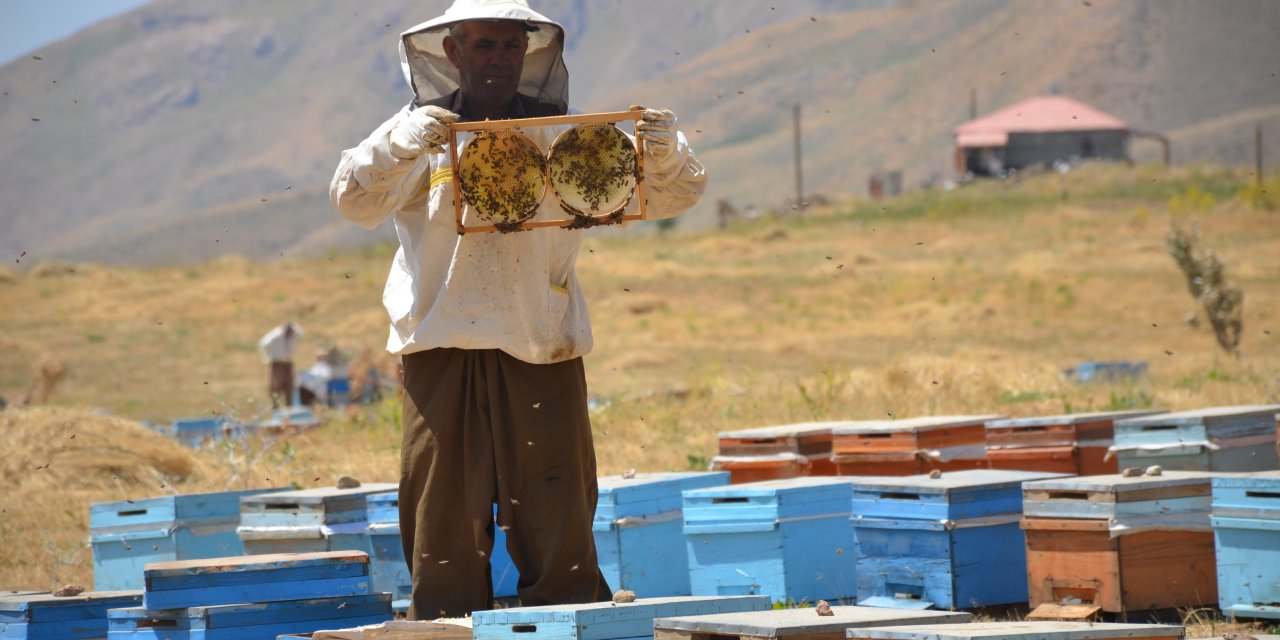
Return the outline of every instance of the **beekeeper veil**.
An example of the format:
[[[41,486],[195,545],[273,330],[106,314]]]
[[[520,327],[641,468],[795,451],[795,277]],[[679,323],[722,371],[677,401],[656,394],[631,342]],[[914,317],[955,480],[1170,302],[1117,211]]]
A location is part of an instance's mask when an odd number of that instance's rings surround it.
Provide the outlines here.
[[[459,87],[458,70],[448,61],[443,43],[452,25],[469,20],[512,20],[524,23],[529,30],[529,41],[518,92],[559,107],[560,112],[567,111],[568,89],[568,72],[563,60],[564,30],[561,25],[532,10],[525,0],[455,0],[442,16],[416,26],[402,34],[400,48],[402,67],[407,81],[415,94],[415,104],[421,105],[430,100],[450,94]]]

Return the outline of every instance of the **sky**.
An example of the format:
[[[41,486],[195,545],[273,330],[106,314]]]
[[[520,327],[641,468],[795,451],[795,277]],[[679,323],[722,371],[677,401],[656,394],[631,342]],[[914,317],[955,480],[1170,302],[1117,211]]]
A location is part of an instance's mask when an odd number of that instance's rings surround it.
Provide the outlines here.
[[[70,35],[96,22],[145,4],[149,0],[0,0],[0,15],[5,16],[0,22],[0,65],[6,64],[41,47]]]

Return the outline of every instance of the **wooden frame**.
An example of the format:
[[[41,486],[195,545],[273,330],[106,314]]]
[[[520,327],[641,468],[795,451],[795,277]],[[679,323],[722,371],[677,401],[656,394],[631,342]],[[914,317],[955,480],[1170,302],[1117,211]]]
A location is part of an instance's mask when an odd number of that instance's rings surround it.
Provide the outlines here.
[[[449,125],[449,151],[457,231],[460,235],[479,232],[510,231],[550,227],[575,228],[646,219],[647,196],[644,177],[644,162],[645,142],[635,135],[634,127],[644,113],[641,108],[626,111],[516,119],[461,122]],[[458,134],[462,132],[491,131],[564,125],[615,124],[627,121],[633,122],[633,136],[636,149],[636,184],[634,197],[637,201],[637,211],[633,213],[623,213],[629,205],[617,213],[599,217],[576,216],[563,219],[519,222],[508,227],[494,224],[466,226],[463,220],[463,199],[458,171],[459,155],[457,140]],[[544,176],[547,191],[554,193],[548,172]]]

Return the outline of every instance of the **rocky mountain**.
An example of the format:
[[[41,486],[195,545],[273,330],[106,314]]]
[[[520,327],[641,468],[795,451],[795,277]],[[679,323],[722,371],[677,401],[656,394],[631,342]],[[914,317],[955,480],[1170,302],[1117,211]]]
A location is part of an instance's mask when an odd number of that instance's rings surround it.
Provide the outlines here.
[[[836,199],[863,193],[870,171],[901,168],[910,187],[949,176],[951,129],[968,118],[971,90],[982,113],[1031,95],[1058,91],[1119,116],[1138,128],[1171,135],[1176,162],[1251,163],[1253,127],[1264,125],[1269,158],[1280,157],[1280,4],[1266,0],[988,0],[956,1],[718,0],[533,0],[535,8],[563,22],[568,32],[572,103],[582,111],[616,110],[638,103],[675,109],[713,178],[706,199],[680,223],[688,229],[711,226],[720,199],[745,209],[780,206],[793,196],[792,109],[802,104],[805,191]],[[202,2],[198,0],[157,0],[0,67],[0,253],[25,263],[54,258],[124,263],[185,262],[230,253],[266,258],[355,247],[391,238],[389,226],[371,233],[342,220],[327,202],[327,185],[341,150],[354,144],[409,98],[398,63],[396,34],[442,11],[448,2],[297,0]],[[1138,141],[1133,148],[1141,160],[1158,157],[1155,145]]]

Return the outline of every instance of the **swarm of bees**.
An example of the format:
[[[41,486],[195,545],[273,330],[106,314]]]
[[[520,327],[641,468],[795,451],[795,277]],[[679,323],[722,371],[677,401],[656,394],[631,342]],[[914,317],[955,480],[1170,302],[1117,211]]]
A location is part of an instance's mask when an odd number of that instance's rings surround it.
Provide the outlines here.
[[[527,136],[513,129],[478,132],[462,151],[457,172],[462,195],[479,217],[489,222],[502,225],[518,224],[532,217],[545,196],[546,186],[545,176],[546,160],[537,144]]]
[[[612,124],[578,125],[562,133],[553,144],[548,155],[548,164],[551,187],[557,198],[570,213],[597,218],[618,212],[628,204],[635,190],[637,181],[637,156],[635,147],[622,131]]]

